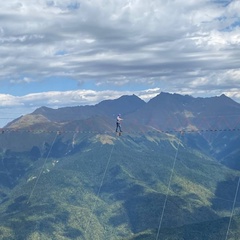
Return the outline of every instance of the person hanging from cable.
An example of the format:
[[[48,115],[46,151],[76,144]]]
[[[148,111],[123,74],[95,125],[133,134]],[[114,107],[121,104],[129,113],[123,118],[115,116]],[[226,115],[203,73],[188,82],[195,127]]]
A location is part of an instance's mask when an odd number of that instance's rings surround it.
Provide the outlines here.
[[[121,114],[118,114],[116,121],[116,132],[118,132],[118,128],[120,132],[122,132],[121,125],[121,121],[124,119],[121,118]]]

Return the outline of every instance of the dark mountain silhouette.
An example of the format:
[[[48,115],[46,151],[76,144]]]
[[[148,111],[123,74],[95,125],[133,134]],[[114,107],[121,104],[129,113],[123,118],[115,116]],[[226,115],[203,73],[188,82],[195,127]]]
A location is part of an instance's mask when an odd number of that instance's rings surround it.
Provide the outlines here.
[[[2,131],[0,138],[0,236],[4,239],[67,239],[112,239],[117,240],[162,239],[213,240],[226,239],[226,233],[230,239],[238,239],[240,231],[239,222],[240,196],[237,191],[239,180],[239,135],[240,105],[224,95],[210,98],[197,98],[163,92],[146,103],[136,96],[123,96],[115,100],[107,100],[93,106],[82,106],[54,109],[43,107],[8,124]],[[115,118],[118,113],[122,113],[124,134],[120,137],[115,135]],[[231,231],[227,232],[230,223]]]
[[[182,129],[197,130],[195,129],[203,130],[201,129],[222,128],[235,127],[240,114],[240,105],[224,95],[219,96],[221,97],[201,98],[194,98],[190,96],[184,96],[177,94],[171,94],[162,92],[157,96],[149,101],[145,106],[128,118],[132,119],[136,118],[141,120],[143,124],[147,125],[164,130],[177,129],[177,130]]]
[[[129,96],[123,96],[115,100],[107,100],[93,106],[85,106],[67,107],[56,109],[42,107],[36,110],[31,114],[24,116],[19,119],[14,121],[6,126],[10,128],[27,127],[42,124],[58,123],[70,123],[79,120],[87,120],[96,118],[96,116],[100,116],[101,118],[108,119],[110,126],[112,125],[117,114],[121,113],[124,118],[126,118],[125,125],[129,131],[132,126],[136,130],[142,127],[155,128],[163,131],[170,130],[201,130],[221,128],[221,129],[230,128],[235,128],[239,123],[240,105],[224,95],[218,97],[204,98],[194,98],[190,96],[183,96],[179,94],[173,94],[161,92],[158,96],[154,97],[150,101],[146,103],[135,95]],[[101,126],[99,126],[99,130],[101,130]],[[95,127],[94,123],[92,126]],[[104,126],[102,129],[105,130]]]

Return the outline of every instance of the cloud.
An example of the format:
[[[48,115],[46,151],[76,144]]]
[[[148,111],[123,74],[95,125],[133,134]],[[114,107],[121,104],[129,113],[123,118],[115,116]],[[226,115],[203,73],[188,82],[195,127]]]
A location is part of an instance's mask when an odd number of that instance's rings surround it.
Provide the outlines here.
[[[62,77],[76,80],[83,85],[89,81],[95,82],[95,87],[108,88],[128,87],[130,83],[142,88],[160,88],[167,91],[198,93],[202,91],[211,91],[215,93],[226,92],[239,88],[238,79],[240,46],[240,0],[231,1],[193,0],[184,1],[180,0],[171,1],[155,0],[144,1],[136,0],[87,0],[80,1],[76,0],[14,0],[1,3],[0,18],[2,24],[0,28],[0,82],[8,81],[14,84],[25,84],[42,80],[52,77]],[[52,104],[52,100],[43,94],[39,94],[39,101],[45,100]],[[35,100],[36,95],[28,95],[29,100],[32,96]],[[53,99],[57,95],[51,94]],[[93,99],[88,98],[91,104]],[[79,102],[83,101],[79,96]],[[62,93],[64,97],[66,93]]]
[[[18,98],[18,97],[13,96],[8,94],[0,94],[0,107],[5,107],[3,108],[8,107],[17,106],[21,106],[23,103],[20,102]]]

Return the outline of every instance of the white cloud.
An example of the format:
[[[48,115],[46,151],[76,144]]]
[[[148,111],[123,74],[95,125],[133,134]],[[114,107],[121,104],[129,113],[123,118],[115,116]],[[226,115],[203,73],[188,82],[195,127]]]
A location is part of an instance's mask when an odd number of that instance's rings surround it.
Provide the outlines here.
[[[0,81],[8,81],[15,84],[25,84],[57,76],[75,79],[81,83],[95,81],[96,88],[100,85],[102,89],[127,86],[131,83],[139,85],[143,88],[160,88],[166,91],[186,91],[191,92],[210,91],[214,93],[229,90],[233,87],[225,82],[234,83],[234,87],[238,88],[238,72],[240,65],[240,18],[240,1],[180,0],[171,1],[157,0],[142,1],[138,0],[82,0],[31,0],[12,0],[1,3],[0,16],[1,23],[0,32]],[[61,100],[56,97],[59,93],[52,94],[51,98],[44,94],[27,96],[39,102],[45,100],[47,104],[62,104]],[[90,104],[95,100],[88,98]],[[67,93],[61,93],[63,98]],[[81,102],[81,96],[76,98]],[[53,97],[59,100],[49,100]],[[217,88],[213,90],[213,84]]]
[[[8,94],[0,94],[0,107],[5,107],[20,106],[24,104],[20,102],[18,97],[12,96]]]

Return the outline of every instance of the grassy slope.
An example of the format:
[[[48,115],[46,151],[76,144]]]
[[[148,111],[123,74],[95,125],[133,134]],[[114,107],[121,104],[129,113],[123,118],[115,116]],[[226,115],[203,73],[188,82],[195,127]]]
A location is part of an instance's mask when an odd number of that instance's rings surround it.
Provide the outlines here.
[[[1,222],[0,233],[5,239],[131,239],[155,239],[167,192],[168,196],[160,232],[162,238],[175,239],[196,239],[207,239],[202,237],[210,234],[212,239],[221,239],[219,235],[224,233],[228,222],[226,218],[220,219],[230,212],[236,184],[236,173],[224,167],[212,159],[199,152],[189,149],[181,142],[178,149],[178,139],[170,135],[158,135],[152,134],[147,136],[127,135],[117,138],[105,135],[99,136],[85,136],[79,135],[74,138],[76,152],[59,158],[49,157],[37,184],[36,179],[46,158],[33,162],[33,166],[8,195],[9,199],[0,205],[1,215]],[[218,194],[227,183],[230,187],[224,195]],[[168,193],[168,185],[173,171],[171,184]],[[173,163],[176,156],[176,164],[173,170]],[[219,234],[213,234],[221,228]],[[57,151],[57,146],[53,147]],[[238,232],[237,228],[233,231]]]

